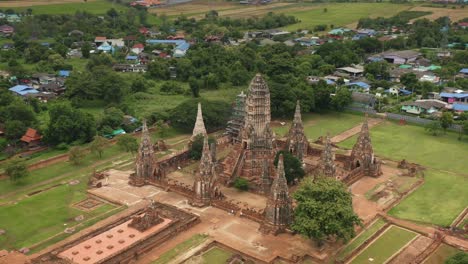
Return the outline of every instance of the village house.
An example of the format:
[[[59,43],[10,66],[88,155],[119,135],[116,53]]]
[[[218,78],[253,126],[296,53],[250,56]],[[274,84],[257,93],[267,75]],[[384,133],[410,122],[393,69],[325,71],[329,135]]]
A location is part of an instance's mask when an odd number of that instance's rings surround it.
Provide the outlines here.
[[[345,75],[350,77],[354,79],[361,77],[363,75],[364,71],[363,67],[355,66],[353,67],[345,67],[337,68],[337,72],[340,73],[344,73]]]
[[[288,31],[286,31],[278,29],[272,29],[268,30],[265,30],[263,33],[263,37],[271,39],[275,37],[280,36],[288,35],[291,33]]]
[[[372,108],[372,110],[375,106],[377,101],[375,95],[369,93],[353,92],[352,93],[352,105],[362,108]]]
[[[15,14],[7,14],[6,16],[6,20],[10,23],[14,23],[21,22],[21,17],[19,15]]]
[[[141,54],[139,53],[143,52],[144,48],[144,45],[141,43],[137,43],[133,45],[131,49],[131,52],[137,54]]]
[[[37,86],[50,83],[56,80],[56,78],[54,74],[42,73],[33,73],[31,77],[31,82],[33,86]]]
[[[402,88],[396,87],[398,86],[394,86],[384,91],[386,93],[394,96],[401,95],[405,96],[413,94],[412,93],[412,92],[408,90]]]
[[[468,78],[468,68],[464,68],[460,70],[458,75],[457,76],[457,77],[464,78]]]
[[[369,91],[371,87],[370,85],[366,83],[361,81],[356,81],[358,82],[351,82],[344,84],[351,90],[359,90],[367,92],[369,92]]]
[[[147,70],[147,65],[143,65],[127,64],[116,64],[112,67],[115,71],[126,72],[146,72]]]
[[[387,62],[395,64],[408,64],[416,61],[421,54],[419,52],[411,50],[405,50],[403,51],[397,51],[384,53],[381,55]]]
[[[138,6],[149,7],[153,7],[161,5],[161,2],[158,0],[138,0],[130,3],[130,6]]]
[[[190,43],[189,43],[184,40],[165,40],[149,39],[151,40],[146,40],[146,43],[152,45],[158,44],[175,45],[174,49],[173,50],[173,57],[181,57],[185,56],[186,53],[190,47]]]
[[[38,146],[41,142],[42,137],[37,130],[30,128],[28,128],[25,134],[25,135],[22,136],[20,140],[30,148]]]
[[[450,104],[457,103],[468,103],[468,92],[462,91],[460,92],[451,92],[453,93],[445,92],[441,92],[439,95],[442,100]]]
[[[17,85],[8,89],[17,95],[21,96],[25,96],[26,94],[33,93],[38,93],[38,91],[32,87],[31,86],[23,85]]]
[[[403,102],[402,105],[401,110],[407,112],[405,113],[417,114],[415,115],[424,114],[432,114],[438,112],[443,109],[447,108],[448,104],[445,102],[438,100],[430,99],[426,99],[424,100],[417,100],[413,102]]]
[[[12,36],[14,33],[14,28],[12,26],[6,25],[1,25],[0,28],[0,35],[2,35],[4,37]]]
[[[95,46],[99,46],[105,42],[106,42],[107,38],[102,36],[96,36],[94,42],[97,45]]]

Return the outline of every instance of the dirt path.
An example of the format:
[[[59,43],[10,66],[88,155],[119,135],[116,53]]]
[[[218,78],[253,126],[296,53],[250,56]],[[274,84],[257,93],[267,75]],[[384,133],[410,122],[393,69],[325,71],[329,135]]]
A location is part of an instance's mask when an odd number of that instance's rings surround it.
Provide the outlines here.
[[[360,123],[360,124],[350,129],[343,132],[338,135],[331,138],[332,143],[334,143],[335,144],[345,140],[357,134],[361,131],[362,123]],[[383,122],[385,120],[378,118],[369,118],[368,121],[369,128],[371,128]]]

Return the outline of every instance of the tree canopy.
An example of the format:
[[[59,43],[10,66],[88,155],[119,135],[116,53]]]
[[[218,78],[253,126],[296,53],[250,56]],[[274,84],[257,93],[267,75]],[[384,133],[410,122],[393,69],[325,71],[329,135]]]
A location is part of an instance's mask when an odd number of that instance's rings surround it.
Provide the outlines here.
[[[361,220],[353,211],[351,194],[346,190],[346,186],[341,182],[336,180],[325,177],[318,177],[315,181],[309,177],[304,179],[299,187],[293,195],[293,197],[297,202],[297,206],[294,212],[294,221],[291,227],[293,230],[307,237],[315,240],[319,243],[323,243],[328,238],[333,237],[347,241],[355,235],[354,226],[361,224]]]

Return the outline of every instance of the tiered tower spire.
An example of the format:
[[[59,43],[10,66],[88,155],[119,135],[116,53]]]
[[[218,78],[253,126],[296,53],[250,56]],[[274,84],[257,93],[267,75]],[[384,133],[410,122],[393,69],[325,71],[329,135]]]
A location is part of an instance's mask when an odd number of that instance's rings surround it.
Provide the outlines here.
[[[371,142],[368,124],[368,118],[367,114],[366,114],[359,136],[352,150],[350,160],[351,164],[349,165],[350,169],[362,168],[364,175],[373,176],[378,176],[382,174],[380,164],[374,156],[373,148]]]
[[[215,156],[213,145],[211,151],[208,142],[208,137],[204,136],[204,141],[201,160],[200,159],[199,172],[195,177],[195,181],[193,186],[194,196],[193,200],[190,202],[192,205],[201,207],[209,205],[214,197],[218,191],[216,184],[215,169],[215,161],[213,157]]]
[[[205,127],[203,119],[201,103],[198,103],[198,107],[196,120],[192,135],[191,140],[193,141],[195,137],[201,134],[202,135],[206,137],[207,136],[207,132]]]
[[[336,178],[336,169],[334,159],[335,159],[334,154],[332,148],[331,140],[329,134],[327,134],[324,149],[322,153],[319,168],[321,173],[325,176]]]
[[[301,115],[300,103],[298,99],[296,106],[293,122],[290,129],[288,134],[287,145],[289,152],[296,156],[302,163],[304,158],[307,154],[308,146],[309,146],[308,141],[305,135]]]
[[[272,184],[266,207],[264,211],[264,221],[261,226],[260,230],[265,233],[270,233],[277,234],[286,230],[289,226],[292,221],[292,202],[289,196],[287,183],[284,170],[284,166],[283,157],[281,153],[278,160],[277,174]]]
[[[149,180],[155,176],[156,168],[156,161],[154,153],[154,149],[151,140],[147,127],[146,120],[143,120],[142,136],[139,148],[135,165],[135,172],[130,177],[129,184],[136,186],[140,186],[144,185],[147,180]]]

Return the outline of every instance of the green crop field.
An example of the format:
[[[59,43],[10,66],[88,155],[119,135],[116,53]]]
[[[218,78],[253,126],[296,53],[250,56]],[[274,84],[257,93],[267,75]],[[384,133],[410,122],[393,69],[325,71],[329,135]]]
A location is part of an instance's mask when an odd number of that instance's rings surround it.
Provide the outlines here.
[[[343,260],[357,248],[373,235],[378,231],[385,225],[385,221],[380,218],[360,234],[353,240],[344,248],[341,251],[338,255],[338,260]]]
[[[355,258],[350,263],[354,264],[383,263],[415,237],[417,234],[395,226],[392,226],[376,240],[365,249]],[[370,259],[374,259],[371,262]]]
[[[321,136],[326,136],[328,132],[333,136],[341,133],[357,125],[363,121],[363,116],[349,113],[330,112],[322,114],[314,113],[308,113],[302,114],[302,117],[306,136],[308,137],[309,141],[314,141]],[[282,136],[286,135],[290,127],[290,124],[293,118],[292,115],[290,119],[284,120],[287,123],[283,126],[275,126],[273,129],[278,136]]]
[[[232,253],[230,252],[217,247],[213,247],[206,252],[202,255],[203,262],[201,263],[208,264],[224,264],[232,255]]]
[[[310,10],[299,10],[289,11],[285,8],[284,12],[285,14],[292,15],[302,21],[300,23],[287,26],[283,29],[289,30],[306,29],[311,29],[317,25],[328,25],[326,26],[334,25],[334,27],[346,26],[356,22],[361,18],[368,17],[390,17],[402,11],[410,9],[412,5],[393,4],[386,2],[388,3],[360,3],[320,4],[313,6],[317,8]]]

